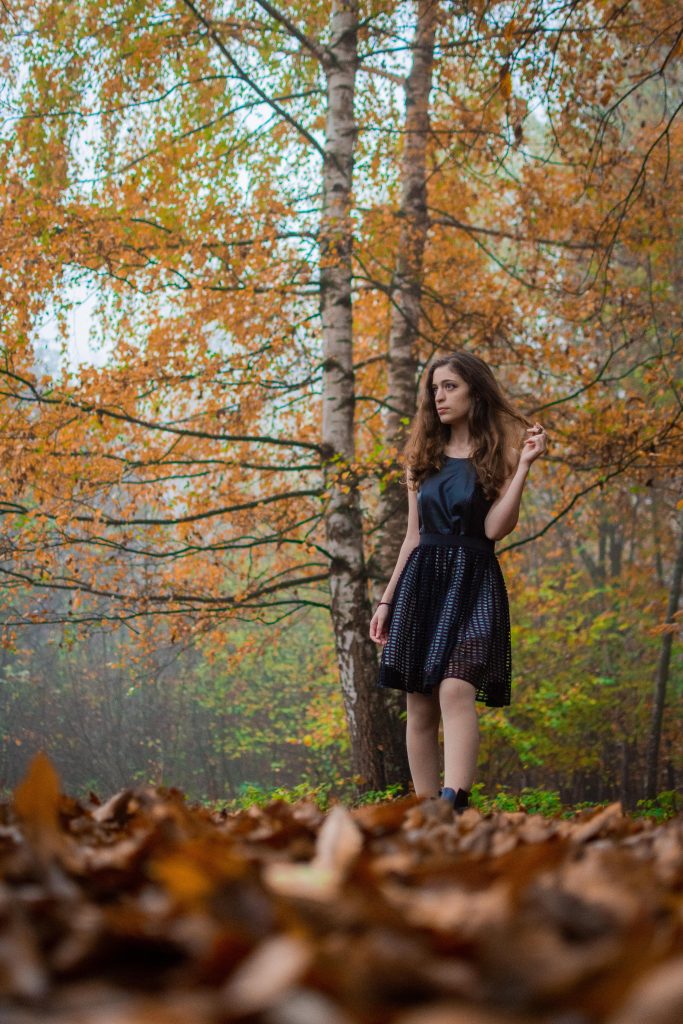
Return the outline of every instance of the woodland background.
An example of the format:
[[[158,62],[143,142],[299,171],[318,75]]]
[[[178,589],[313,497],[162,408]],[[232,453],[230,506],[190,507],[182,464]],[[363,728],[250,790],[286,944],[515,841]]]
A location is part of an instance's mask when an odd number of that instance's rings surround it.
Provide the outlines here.
[[[680,785],[683,761],[681,676],[672,657],[683,571],[681,392],[677,354],[681,338],[683,15],[671,0],[643,3],[449,0],[299,3],[117,0],[10,0],[2,5],[1,151],[0,566],[0,787],[14,786],[37,747],[49,751],[68,789],[110,791],[135,780],[178,785],[196,799],[247,798],[275,789],[386,792],[406,781],[400,700],[375,691],[376,652],[366,636],[373,600],[389,575],[405,526],[399,454],[423,369],[433,354],[462,346],[489,359],[520,409],[549,429],[550,454],[534,467],[519,528],[499,548],[511,598],[515,677],[511,709],[483,711],[482,784],[558,791],[564,801],[644,798]]]

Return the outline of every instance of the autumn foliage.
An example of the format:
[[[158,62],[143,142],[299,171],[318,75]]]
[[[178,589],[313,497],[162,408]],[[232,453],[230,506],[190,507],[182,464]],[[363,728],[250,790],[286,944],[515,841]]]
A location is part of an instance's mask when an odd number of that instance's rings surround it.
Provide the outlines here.
[[[21,709],[48,704],[57,670],[65,737],[75,708],[114,737],[117,718],[136,719],[134,701],[157,670],[160,650],[185,659],[159,700],[170,723],[180,708],[233,702],[240,651],[221,680],[206,682],[231,643],[249,650],[287,644],[286,625],[334,644],[350,741],[348,773],[378,788],[399,775],[400,717],[374,695],[375,659],[367,638],[370,601],[402,532],[401,509],[388,507],[401,437],[422,371],[434,351],[465,346],[488,358],[521,411],[544,422],[551,440],[549,456],[535,471],[523,519],[502,555],[511,590],[516,637],[514,711],[485,722],[487,781],[535,784],[535,771],[570,798],[642,795],[650,735],[661,741],[662,763],[647,786],[675,788],[681,773],[680,691],[669,685],[665,651],[676,630],[682,547],[679,468],[683,461],[679,372],[681,269],[681,17],[668,0],[637,3],[578,2],[561,13],[538,3],[295,3],[166,1],[160,4],[15,0],[3,8],[1,216],[0,562],[5,781],[15,782],[21,759],[7,754],[15,740],[31,748],[50,736],[39,713],[26,725]],[[139,773],[160,779],[177,738],[170,727]],[[202,743],[218,765],[230,744],[238,757],[243,737],[208,728]],[[412,121],[407,82],[421,88],[421,119]],[[107,636],[108,656],[93,664],[91,635]],[[319,716],[304,699],[307,735],[318,735]],[[230,765],[220,764],[210,786],[230,788]],[[670,701],[662,725],[650,711]]]

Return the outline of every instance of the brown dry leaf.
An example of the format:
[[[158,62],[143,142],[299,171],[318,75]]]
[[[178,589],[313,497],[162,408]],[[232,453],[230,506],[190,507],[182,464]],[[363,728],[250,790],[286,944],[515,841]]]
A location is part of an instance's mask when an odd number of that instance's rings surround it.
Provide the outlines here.
[[[27,923],[4,897],[4,892],[0,892],[0,997],[17,997],[21,999],[36,1000],[44,998],[50,987],[49,977],[42,960],[35,939]]]
[[[161,882],[172,896],[183,903],[191,904],[203,901],[221,884],[245,877],[250,865],[245,858],[226,848],[225,843],[216,843],[213,837],[194,839],[153,857],[147,869],[147,875],[154,880]]]
[[[278,861],[264,864],[263,875],[266,885],[274,892],[284,897],[309,899],[326,902],[333,900],[338,894],[339,878],[336,872],[328,867],[319,867],[312,863],[303,864]]]
[[[490,853],[492,857],[500,857],[510,852],[518,845],[520,838],[518,834],[512,831],[501,831],[494,832],[490,845]]]
[[[489,1011],[472,1004],[450,1003],[438,1003],[421,1007],[417,1010],[412,1010],[395,1017],[391,1024],[528,1024],[528,1018],[513,1017],[502,1012]]]
[[[522,819],[516,823],[519,825],[517,833],[521,841],[530,845],[545,842],[553,836],[557,830],[557,822],[551,820],[545,819],[540,815],[526,815],[522,814]]]
[[[340,879],[345,876],[363,847],[363,837],[361,831],[348,810],[337,804],[330,810],[319,831],[313,863],[317,868],[330,868]]]
[[[33,1010],[9,1010],[6,1015],[3,1007],[0,1019],[3,1024],[216,1024],[218,1018],[215,1006],[216,1000],[211,993],[177,991],[152,997],[132,994],[98,984],[87,983],[68,989],[61,995],[50,998],[49,1005]]]
[[[635,922],[642,911],[650,869],[640,872],[643,887],[633,884],[638,874],[635,864],[633,872],[626,873],[626,864],[621,863],[621,871],[610,857],[605,856],[605,850],[587,850],[582,859],[565,864],[562,868],[560,874],[545,880],[545,884],[556,887],[559,881],[564,891],[575,895],[585,904],[590,904],[598,911],[609,914],[615,922],[625,926]]]
[[[566,939],[552,927],[544,926],[537,922],[521,928],[515,922],[503,932],[492,937],[483,950],[485,973],[489,980],[489,993],[507,992],[514,1002],[524,1002],[533,1006],[540,1000],[547,1003],[563,998],[577,990],[578,986],[618,963],[622,948],[618,936],[611,935],[588,942],[579,943]]]
[[[665,962],[646,974],[627,998],[622,1008],[609,1019],[609,1024],[680,1024],[683,1019],[683,955]]]
[[[49,964],[51,970],[59,975],[73,972],[81,966],[87,966],[97,949],[105,930],[105,920],[102,910],[94,904],[83,904],[75,907],[69,919],[69,929],[50,951]]]
[[[384,853],[378,853],[373,859],[370,866],[373,874],[378,878],[394,874],[401,876],[409,874],[419,864],[419,852],[414,850],[394,849]]]
[[[175,852],[168,855],[165,859],[156,861],[153,865],[150,872],[151,877],[162,882],[173,896],[184,902],[190,903],[202,900],[213,890],[213,881],[203,868],[183,852]]]
[[[444,997],[453,996],[464,998],[481,999],[483,993],[479,973],[474,967],[463,960],[458,960],[451,956],[438,958],[434,957],[425,958],[419,967],[419,977],[428,984],[430,992],[434,997],[438,993]]]
[[[308,864],[276,862],[264,866],[264,877],[269,887],[282,895],[328,901],[335,898],[350,869],[363,847],[363,835],[350,813],[340,805],[336,805],[327,815],[318,833],[315,856]]]
[[[292,988],[286,992],[277,1004],[265,1011],[262,1018],[264,1024],[357,1024],[357,1018],[350,1016],[329,998],[316,991],[300,988]]]
[[[95,845],[84,845],[80,848],[82,865],[84,873],[93,875],[99,872],[116,872],[125,871],[131,868],[140,852],[146,847],[149,834],[141,831],[136,835],[123,837],[105,846]]]
[[[355,808],[352,812],[352,816],[364,831],[373,836],[387,835],[400,830],[407,819],[407,812],[423,806],[418,797],[411,796],[376,804],[370,804]]]
[[[222,996],[225,1009],[232,1015],[252,1014],[261,1011],[274,1004],[287,990],[300,981],[313,960],[314,950],[310,943],[299,937],[291,935],[280,935],[265,940],[240,964],[224,987]]]
[[[570,833],[573,843],[585,843],[599,835],[614,831],[623,823],[624,817],[621,804],[616,802],[599,811],[585,822],[574,827]]]
[[[432,799],[424,799],[415,804],[408,804],[402,825],[402,830],[409,836],[418,832],[425,841],[429,832],[440,825],[447,823],[451,828],[455,827],[452,809],[448,802],[434,798]]]
[[[429,889],[425,886],[419,891],[392,883],[385,883],[381,889],[387,901],[399,909],[411,924],[444,932],[457,932],[462,938],[470,938],[501,928],[511,913],[509,884],[501,882],[481,891],[469,892],[455,886]]]
[[[108,801],[98,806],[90,812],[90,816],[95,822],[102,823],[110,820],[121,826],[129,815],[128,810],[128,806],[133,795],[133,790],[129,787],[113,795]]]
[[[324,812],[313,802],[309,800],[303,800],[296,803],[292,806],[292,817],[294,821],[304,825],[311,830],[314,831],[318,829],[324,819]]]
[[[456,955],[439,955],[430,943],[425,943],[418,930],[389,928],[385,925],[377,924],[363,935],[354,938],[343,953],[338,974],[338,984],[352,990],[355,1005],[364,1007],[426,1000],[437,997],[456,996],[474,999],[482,995],[482,989],[478,971],[466,960]]]
[[[665,885],[673,886],[680,883],[683,879],[683,828],[676,829],[671,826],[661,828],[655,836],[652,843],[651,852],[655,859],[657,874]]]
[[[225,1024],[239,1016],[258,1017],[259,1024],[413,1024],[634,1024],[643,1007],[660,1024],[678,1013],[678,982],[683,872],[683,821],[654,826],[632,821],[616,805],[571,821],[548,820],[520,812],[482,816],[474,809],[455,820],[439,806],[410,799],[350,812],[338,806],[325,816],[310,805],[275,804],[225,817],[187,806],[179,792],[144,787],[123,791],[93,810],[59,795],[54,775],[47,802],[28,781],[51,771],[39,761],[17,794],[22,823],[0,830],[0,980],[16,1009],[21,998],[33,1024]],[[96,1001],[69,1004],[66,993],[83,989],[86,975],[99,987]],[[60,838],[59,857],[39,858],[47,828]],[[612,1006],[631,988],[629,1000],[612,1020]],[[50,1018],[39,995],[50,990]],[[647,982],[661,967],[658,986]],[[0,820],[12,820],[7,807]]]

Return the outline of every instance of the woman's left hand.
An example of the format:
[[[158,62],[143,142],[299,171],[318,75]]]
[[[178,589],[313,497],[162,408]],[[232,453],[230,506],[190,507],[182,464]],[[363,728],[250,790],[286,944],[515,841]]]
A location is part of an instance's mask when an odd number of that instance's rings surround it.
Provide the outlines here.
[[[527,438],[523,446],[520,459],[520,463],[529,465],[539,457],[545,453],[547,449],[547,436],[544,429],[540,423],[534,423],[533,426],[527,429]]]
[[[389,634],[389,627],[391,615],[391,608],[383,602],[379,605],[372,618],[370,626],[370,639],[375,643],[385,647],[388,640]]]

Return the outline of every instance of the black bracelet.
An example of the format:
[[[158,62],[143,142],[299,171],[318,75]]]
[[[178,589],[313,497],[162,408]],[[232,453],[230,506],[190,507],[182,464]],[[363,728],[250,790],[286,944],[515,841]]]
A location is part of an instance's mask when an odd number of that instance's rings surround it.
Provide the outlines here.
[[[390,602],[379,601],[378,606],[379,607],[383,605],[387,606],[391,608],[393,607],[393,604]]]

